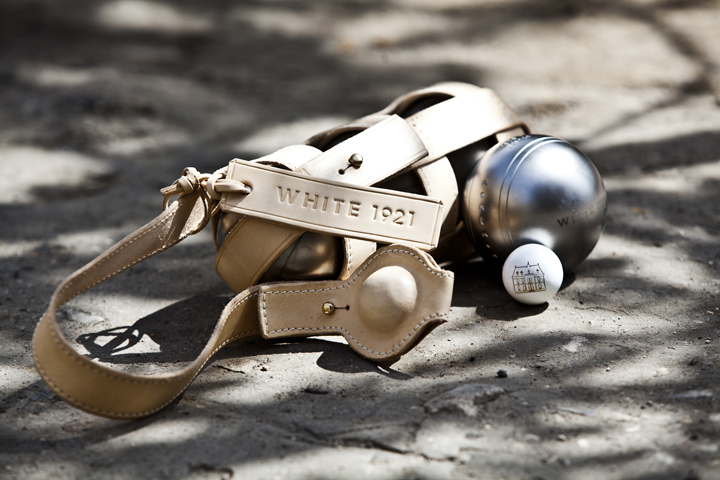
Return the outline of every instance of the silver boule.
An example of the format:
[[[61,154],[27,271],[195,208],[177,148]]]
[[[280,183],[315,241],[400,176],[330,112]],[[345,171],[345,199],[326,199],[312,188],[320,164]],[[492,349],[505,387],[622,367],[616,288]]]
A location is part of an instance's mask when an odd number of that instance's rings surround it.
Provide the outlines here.
[[[524,244],[537,243],[552,249],[561,261],[564,269],[570,271],[590,254],[604,230],[607,205],[607,197],[602,179],[594,164],[576,147],[568,142],[551,136],[525,135],[509,140],[490,149],[476,165],[465,186],[463,200],[464,216],[469,234],[477,250],[484,258],[501,262],[516,248]]]

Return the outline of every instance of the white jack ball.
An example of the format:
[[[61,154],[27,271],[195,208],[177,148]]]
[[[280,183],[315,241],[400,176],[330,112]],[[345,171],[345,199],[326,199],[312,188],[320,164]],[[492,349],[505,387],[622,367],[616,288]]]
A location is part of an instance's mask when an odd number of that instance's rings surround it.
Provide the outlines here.
[[[539,244],[525,244],[512,251],[504,263],[502,271],[502,278],[506,290],[514,299],[522,303],[532,305],[538,305],[546,302],[553,298],[558,291],[563,281],[563,267],[558,257],[551,249]]]

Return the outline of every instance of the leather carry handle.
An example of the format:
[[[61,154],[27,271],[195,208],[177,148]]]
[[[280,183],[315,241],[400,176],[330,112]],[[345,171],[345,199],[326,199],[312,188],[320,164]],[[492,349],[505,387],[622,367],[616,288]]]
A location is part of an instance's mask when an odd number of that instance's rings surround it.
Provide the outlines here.
[[[131,418],[149,415],[163,408],[184,390],[214,351],[230,339],[252,334],[242,328],[256,325],[256,319],[247,317],[247,312],[254,313],[254,309],[243,310],[246,316],[233,322],[237,328],[228,331],[227,322],[219,322],[207,346],[193,364],[175,373],[150,376],[136,375],[116,371],[97,363],[75,351],[63,335],[56,319],[56,310],[77,295],[143,260],[163,251],[180,242],[207,220],[202,191],[182,196],[154,220],[119,242],[87,265],[66,278],[58,287],[52,297],[48,308],[36,327],[33,339],[33,356],[36,368],[49,387],[59,396],[76,407],[94,414],[115,418]],[[236,313],[236,305],[243,303],[243,299],[236,298],[223,313],[222,319]]]
[[[184,194],[154,220],[119,242],[87,265],[66,278],[57,288],[45,313],[37,325],[33,338],[33,358],[40,376],[56,394],[74,406],[87,412],[111,418],[137,418],[150,415],[164,408],[182,393],[213,355],[227,344],[246,337],[260,334],[267,338],[282,336],[342,334],[356,352],[375,361],[396,358],[410,349],[435,327],[446,321],[452,293],[453,275],[439,268],[429,255],[410,247],[393,245],[376,252],[350,279],[326,282],[303,282],[254,286],[235,296],[226,306],[207,344],[192,364],[174,373],[154,375],[142,375],[120,372],[95,362],[73,349],[57,323],[56,310],[79,294],[145,259],[169,248],[206,225],[209,213],[207,193],[197,185],[194,192]],[[377,309],[374,300],[378,295],[370,291],[377,282],[381,287],[388,268],[401,268],[410,292],[414,288],[419,301],[408,308],[398,310],[391,302],[382,309]],[[324,305],[334,302],[340,307],[334,316],[324,313]],[[299,305],[306,309],[303,315],[297,315]]]

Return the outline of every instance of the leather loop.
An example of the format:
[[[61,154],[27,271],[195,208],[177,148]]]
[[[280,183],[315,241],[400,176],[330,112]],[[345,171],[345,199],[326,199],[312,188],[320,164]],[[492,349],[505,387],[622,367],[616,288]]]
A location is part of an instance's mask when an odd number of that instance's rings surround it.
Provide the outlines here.
[[[228,179],[218,179],[214,184],[214,191],[221,194],[225,193],[232,194],[244,194],[246,195],[252,193],[252,188],[242,182],[236,180]]]
[[[460,205],[458,200],[459,190],[452,166],[446,157],[443,157],[438,160],[420,167],[415,170],[419,177],[428,196],[438,198],[442,201],[444,206],[443,215],[443,230],[447,229],[446,225],[452,226],[456,225],[459,218]]]
[[[148,415],[161,408],[178,395],[192,379],[202,365],[197,362],[175,375],[163,375],[152,378],[118,372],[97,363],[75,351],[64,337],[57,323],[56,310],[75,296],[149,257],[166,250],[200,229],[207,221],[207,203],[199,190],[193,193],[182,196],[153,221],[127,237],[91,262],[64,280],[56,290],[45,313],[38,324],[33,339],[33,357],[39,373],[49,386],[62,398],[81,409],[101,415],[119,418],[124,418]]]
[[[177,194],[182,195],[187,195],[195,192],[199,189],[201,185],[200,181],[201,175],[194,167],[188,167],[184,169],[182,176],[171,185],[160,190],[163,196],[163,210],[167,209],[171,197]]]
[[[341,334],[356,352],[364,357],[377,361],[394,359],[408,351],[431,330],[446,321],[449,310],[454,277],[452,273],[441,269],[425,253],[410,247],[392,245],[379,250],[363,263],[349,279],[295,284],[266,284],[259,286],[260,297],[258,305],[262,334],[267,338],[294,336]],[[323,313],[323,304],[333,304],[333,313]]]
[[[218,170],[208,177],[205,187],[208,194],[213,200],[218,201],[221,199],[221,193],[216,190],[216,183],[221,180],[224,179],[227,171],[227,167]]]
[[[275,224],[251,217],[243,217],[226,237],[217,253],[215,267],[218,274],[234,292],[238,293],[255,284],[280,254],[303,234],[304,230],[297,228],[290,228],[283,225]]]

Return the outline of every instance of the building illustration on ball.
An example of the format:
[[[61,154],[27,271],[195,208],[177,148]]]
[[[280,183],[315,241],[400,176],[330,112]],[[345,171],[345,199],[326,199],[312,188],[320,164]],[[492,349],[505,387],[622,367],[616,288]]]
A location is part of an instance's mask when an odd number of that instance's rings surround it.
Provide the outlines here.
[[[528,262],[526,266],[515,266],[513,273],[513,287],[516,294],[519,294],[544,291],[546,290],[546,284],[544,274],[539,264],[532,265]]]

